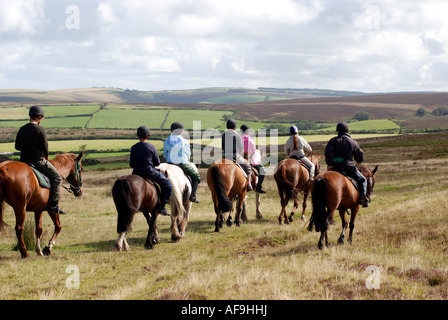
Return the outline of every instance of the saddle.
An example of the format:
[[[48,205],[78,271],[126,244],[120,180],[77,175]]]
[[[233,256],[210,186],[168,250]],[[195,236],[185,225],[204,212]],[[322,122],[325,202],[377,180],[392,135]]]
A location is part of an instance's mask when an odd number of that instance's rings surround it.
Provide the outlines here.
[[[51,189],[50,179],[41,172],[37,170],[34,166],[34,165],[27,163],[30,167],[34,173],[38,181],[40,186],[47,189]]]
[[[291,159],[295,159],[296,160],[305,168],[309,171],[310,169],[309,167],[304,164],[306,163],[302,163],[304,162],[300,160],[302,159],[298,157],[293,155],[294,156],[290,156]]]
[[[353,185],[357,191],[359,191],[358,186],[358,184],[356,180],[348,176],[345,171],[340,171],[332,170],[338,172],[345,176]]]
[[[243,173],[245,178],[247,178],[247,175],[243,168],[242,168],[240,164],[238,164],[235,160],[234,162],[240,169]]]
[[[150,184],[154,186],[156,190],[158,197],[158,203],[160,203],[160,196],[162,192],[160,185],[158,184],[154,181],[148,178],[144,178],[145,181]]]

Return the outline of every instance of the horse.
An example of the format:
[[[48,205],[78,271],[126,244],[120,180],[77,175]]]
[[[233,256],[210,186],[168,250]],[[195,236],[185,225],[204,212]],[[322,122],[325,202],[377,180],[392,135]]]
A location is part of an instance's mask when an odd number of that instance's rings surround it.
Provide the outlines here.
[[[295,211],[298,207],[298,194],[299,192],[303,193],[302,212],[301,219],[305,221],[305,212],[307,205],[307,198],[308,198],[311,185],[309,170],[297,160],[293,158],[288,158],[281,161],[277,166],[274,175],[279,195],[280,196],[281,210],[278,220],[281,225],[283,221],[287,224],[293,221],[293,218]],[[315,175],[319,175],[320,165],[319,161],[320,156],[311,155],[309,159],[315,166]],[[286,207],[291,199],[294,201],[294,206],[288,218],[286,212]]]
[[[241,222],[241,216],[242,208],[247,192],[247,179],[242,169],[235,163],[232,160],[224,159],[214,161],[207,171],[207,184],[211,192],[214,208],[216,214],[215,227],[215,232],[219,232],[225,219],[224,215],[226,212],[230,212],[227,220],[226,221],[227,226],[231,226],[233,224],[231,215],[233,210],[233,200],[236,196],[238,198],[236,206],[235,222],[236,226],[240,226]]]
[[[188,222],[192,204],[190,200],[189,200],[192,189],[191,183],[188,177],[184,173],[182,169],[177,165],[165,163],[161,163],[158,167],[168,178],[172,184],[172,193],[170,198],[171,224],[171,237],[172,241],[176,242],[186,237],[185,230]],[[190,163],[194,170],[198,171],[196,166],[192,163]]]
[[[352,182],[344,175],[335,171],[328,171],[317,176],[311,187],[311,192],[313,209],[307,230],[312,231],[314,225],[316,231],[321,233],[318,245],[319,250],[323,248],[323,240],[325,237],[326,247],[329,245],[327,232],[330,224],[334,224],[333,219],[335,210],[338,210],[342,221],[342,232],[338,240],[338,244],[344,244],[345,233],[348,223],[345,216],[348,209],[351,212],[350,229],[348,241],[351,245],[352,241],[355,219],[360,207],[359,198],[359,192]],[[358,170],[367,178],[367,195],[369,199],[373,191],[375,180],[374,176],[378,168],[378,165],[372,171],[363,165],[357,164]]]
[[[138,175],[127,175],[119,178],[114,182],[112,189],[112,196],[118,214],[117,221],[117,232],[119,235],[114,246],[115,251],[129,251],[130,249],[126,239],[126,235],[131,229],[131,225],[134,216],[138,211],[142,212],[148,224],[149,228],[146,240],[144,246],[147,249],[153,249],[155,244],[160,243],[160,239],[158,235],[156,221],[160,204],[159,198],[160,190],[158,186]]]
[[[61,230],[61,226],[59,214],[49,213],[55,227],[54,232],[48,244],[42,252],[40,242],[43,230],[42,225],[42,212],[48,209],[48,205],[50,190],[40,186],[37,177],[29,165],[25,163],[17,161],[6,161],[0,164],[0,233],[5,231],[5,223],[3,220],[3,201],[11,206],[15,212],[16,222],[15,230],[17,235],[20,253],[22,258],[28,257],[27,249],[23,237],[25,219],[27,210],[35,213],[35,230],[36,240],[35,251],[39,256],[50,255],[57,237]],[[63,179],[69,183],[71,192],[77,197],[82,196],[82,182],[81,173],[83,169],[81,162],[83,152],[81,151],[78,156],[71,153],[60,154],[50,161],[61,175]]]

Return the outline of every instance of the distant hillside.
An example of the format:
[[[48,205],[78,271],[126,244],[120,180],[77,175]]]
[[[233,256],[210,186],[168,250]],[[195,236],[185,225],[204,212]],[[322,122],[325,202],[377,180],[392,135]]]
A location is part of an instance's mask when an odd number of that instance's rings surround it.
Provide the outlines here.
[[[317,89],[292,89],[270,88],[247,89],[245,88],[209,88],[186,90],[147,91],[113,88],[81,88],[79,89],[47,90],[34,90],[24,89],[8,90],[6,89],[0,90],[0,102],[100,102],[123,103],[186,103],[219,104],[250,103],[275,101],[289,99],[304,99],[316,97],[339,97],[364,95],[364,93],[358,92],[325,90]]]

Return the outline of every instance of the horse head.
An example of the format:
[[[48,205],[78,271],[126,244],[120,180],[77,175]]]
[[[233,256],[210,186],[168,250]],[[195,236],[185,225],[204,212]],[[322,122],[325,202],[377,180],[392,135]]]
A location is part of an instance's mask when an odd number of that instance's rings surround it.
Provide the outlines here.
[[[66,180],[70,185],[70,189],[73,193],[75,197],[78,197],[82,195],[82,179],[81,174],[83,170],[83,167],[81,163],[81,160],[83,156],[83,151],[81,151],[77,157],[75,154],[70,154],[73,161],[71,169],[69,174],[66,178]]]

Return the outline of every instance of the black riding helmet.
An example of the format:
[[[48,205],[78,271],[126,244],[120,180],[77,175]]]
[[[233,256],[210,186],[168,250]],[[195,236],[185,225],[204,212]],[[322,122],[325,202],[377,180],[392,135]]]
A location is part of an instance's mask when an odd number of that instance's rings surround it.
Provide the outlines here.
[[[29,116],[37,116],[42,115],[43,117],[44,113],[44,109],[40,106],[31,106],[29,110]]]
[[[240,128],[242,132],[245,132],[250,129],[249,125],[245,124],[243,124]]]
[[[340,133],[348,132],[349,130],[347,123],[343,122],[340,122],[337,124],[336,131]]]
[[[171,124],[171,129],[172,133],[173,131],[181,129],[182,130],[184,129],[184,125],[180,122],[175,122]]]
[[[235,120],[233,119],[229,119],[226,124],[226,128],[229,129],[236,129],[237,124]]]
[[[137,130],[137,135],[140,139],[144,139],[149,137],[150,133],[149,128],[146,126],[140,126]]]

